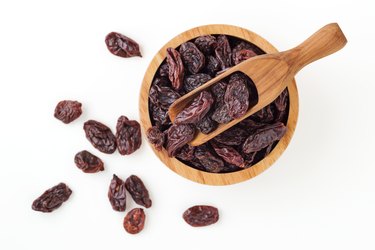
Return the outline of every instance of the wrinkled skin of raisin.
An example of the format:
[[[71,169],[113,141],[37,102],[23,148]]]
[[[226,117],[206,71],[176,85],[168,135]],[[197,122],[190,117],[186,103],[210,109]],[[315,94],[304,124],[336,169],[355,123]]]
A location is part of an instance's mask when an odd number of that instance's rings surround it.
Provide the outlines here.
[[[184,88],[186,92],[187,93],[197,88],[210,80],[211,80],[211,76],[207,74],[201,73],[197,73],[199,74],[196,74],[185,77],[184,84]]]
[[[110,129],[110,128],[103,124],[97,121],[93,120],[88,120],[90,121],[85,122],[83,127],[87,138],[95,148],[104,153],[110,154],[114,152],[116,149],[116,138]]]
[[[152,206],[152,202],[149,196],[149,193],[141,179],[138,176],[132,175],[126,179],[125,184],[127,190],[130,194],[135,202],[136,203],[147,208],[151,207]]]
[[[230,164],[234,165],[238,167],[244,167],[244,160],[240,153],[237,151],[232,147],[231,146],[223,145],[213,142],[211,142],[211,144],[213,148],[217,155],[221,157],[224,161]]]
[[[142,142],[141,135],[141,130],[140,125],[137,121],[133,120],[129,120],[126,116],[121,116],[118,120],[116,128],[116,141],[119,153],[122,155],[128,155],[136,151],[136,150],[140,148]]]
[[[196,147],[194,156],[198,159],[207,172],[218,173],[222,171],[224,167],[224,163],[223,160],[210,151],[208,145],[204,144],[197,147]]]
[[[234,119],[242,117],[245,114],[249,107],[249,100],[250,94],[246,83],[246,79],[244,75],[239,73],[235,73],[230,76],[230,80],[225,93],[224,100],[225,103],[228,107],[228,115]]]
[[[188,145],[186,145],[182,147],[176,155],[176,157],[182,160],[186,161],[190,161],[194,159],[194,157],[195,147]]]
[[[123,223],[124,229],[130,234],[136,234],[143,230],[145,222],[145,218],[146,218],[145,214],[142,208],[135,208],[128,212],[128,213],[125,217]]]
[[[155,105],[159,106],[164,109],[168,109],[171,104],[179,98],[180,98],[180,94],[170,88],[166,86],[159,86],[155,84],[150,89],[150,101]]]
[[[60,101],[57,105],[54,112],[54,117],[66,124],[67,124],[77,119],[82,113],[82,105],[79,101],[63,100],[65,101]]]
[[[247,154],[251,153],[252,152],[258,151],[281,139],[282,137],[286,132],[286,127],[283,123],[279,122],[277,122],[277,123],[269,125],[257,130],[254,134],[252,134],[247,138],[242,147],[243,152]]]
[[[216,57],[212,56],[208,56],[206,60],[206,68],[205,66],[204,72],[208,74],[212,77],[216,76],[217,72],[219,72],[221,68],[220,65],[220,63]]]
[[[177,124],[195,124],[199,122],[208,112],[213,104],[214,100],[211,93],[207,91],[202,91],[197,97],[193,99],[192,103],[183,109],[176,117],[174,121]]]
[[[77,167],[83,171],[85,173],[96,173],[100,171],[104,171],[104,164],[102,160],[96,156],[85,150],[82,151],[77,153],[74,158],[74,161]]]
[[[241,50],[237,51],[233,54],[233,61],[234,65],[236,65],[248,59],[257,55],[254,51],[246,49]]]
[[[64,183],[61,183],[47,190],[39,197],[32,203],[32,209],[36,211],[47,213],[47,212],[51,212],[58,208],[62,205],[62,203],[68,200],[72,192],[70,188]]]
[[[215,106],[217,107],[221,106],[224,102],[224,96],[226,91],[227,85],[227,83],[222,80],[222,81],[219,82],[214,84],[211,89],[211,91],[215,99]]]
[[[170,80],[174,89],[177,90],[181,89],[182,85],[183,85],[184,73],[184,66],[179,52],[173,48],[168,48],[167,51],[167,62],[169,71],[168,74]]]
[[[159,106],[155,105],[151,105],[151,111],[150,109],[152,119],[157,126],[161,126],[168,125],[171,123],[169,118],[168,111],[163,109]]]
[[[134,57],[137,56],[142,57],[139,47],[138,43],[133,40],[132,39],[121,34],[116,32],[111,32],[106,36],[105,41],[106,44],[109,51],[113,54],[117,56],[126,58],[130,57]]]
[[[187,209],[183,214],[183,218],[190,226],[197,227],[207,226],[213,224],[217,222],[219,218],[219,213],[217,208],[212,206],[202,205],[197,205]]]
[[[224,35],[219,35],[217,38],[217,45],[215,49],[215,54],[220,64],[222,70],[224,70],[232,66],[231,59],[231,48],[228,40],[226,36]]]
[[[248,133],[243,129],[236,126],[221,133],[215,137],[213,139],[218,142],[225,145],[232,146],[236,145],[240,145],[245,141],[248,136]]]
[[[195,133],[195,127],[189,124],[180,124],[182,125],[173,124],[167,131],[167,138],[166,147],[168,154],[169,157],[174,157],[180,148],[181,148],[186,144],[190,142],[194,137]]]
[[[169,73],[169,67],[167,63],[165,61],[160,67],[158,73],[159,71],[159,75],[162,77],[168,77]]]
[[[213,113],[211,118],[218,123],[224,124],[229,122],[234,119],[230,116],[229,115],[229,111],[228,104],[227,106],[224,102],[223,104],[215,109]]]
[[[210,35],[203,35],[205,36],[201,36],[195,39],[194,43],[197,47],[203,54],[208,55],[212,54],[216,46],[216,39],[214,36]]]
[[[179,51],[183,62],[186,67],[190,73],[195,74],[196,74],[201,71],[201,70],[205,65],[205,57],[201,51],[196,47],[194,43],[190,42],[186,42],[186,43],[181,44]]]
[[[196,124],[197,129],[204,134],[208,134],[215,130],[216,129],[218,124],[213,120],[212,119],[210,115],[208,114],[199,121]]]
[[[271,123],[274,119],[274,113],[272,109],[272,105],[271,104],[266,106],[252,115],[252,118],[259,122],[267,123]]]
[[[126,189],[124,181],[122,180],[114,174],[109,187],[108,193],[108,197],[113,210],[118,211],[125,211],[126,207]]]
[[[149,128],[146,133],[148,141],[154,146],[156,150],[161,151],[165,141],[165,134],[156,126],[152,126],[154,127]]]

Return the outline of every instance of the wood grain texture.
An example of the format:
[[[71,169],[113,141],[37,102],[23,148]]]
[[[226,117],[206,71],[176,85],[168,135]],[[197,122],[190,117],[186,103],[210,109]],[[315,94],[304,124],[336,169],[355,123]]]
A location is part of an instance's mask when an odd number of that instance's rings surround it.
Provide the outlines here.
[[[189,144],[193,146],[198,146],[204,143],[250,116],[269,104],[276,99],[287,86],[290,81],[300,69],[312,62],[329,55],[339,50],[344,47],[347,41],[345,37],[337,23],[333,23],[325,26],[320,29],[298,46],[292,49],[287,51],[253,57],[231,68],[178,99],[169,107],[169,115],[172,122],[174,122],[175,117],[198,95],[204,90],[209,88],[221,80],[238,71],[244,73],[250,77],[256,86],[258,97],[258,101],[255,106],[251,107],[241,118],[235,119],[225,124],[219,124],[218,128],[208,134],[204,134],[198,131],[194,139]]]
[[[287,132],[268,156],[250,168],[231,173],[209,173],[192,168],[186,165],[175,158],[169,158],[167,154],[166,150],[158,151],[151,145],[150,145],[154,152],[165,165],[178,174],[195,182],[211,185],[227,185],[245,181],[258,175],[271,166],[280,156],[284,152],[292,137],[296,126],[298,115],[298,93],[294,77],[287,82],[290,103],[289,108],[289,115],[287,125]],[[166,56],[166,48],[171,47],[177,47],[182,43],[202,35],[215,34],[224,34],[241,38],[254,44],[267,53],[275,53],[278,51],[270,43],[260,36],[250,31],[239,27],[219,24],[220,25],[209,25],[197,27],[184,32],[174,38],[162,47],[152,60],[145,74],[141,87],[139,103],[141,123],[143,134],[145,135],[147,130],[152,126],[148,106],[149,106],[148,99],[149,90],[154,76],[158,68]]]

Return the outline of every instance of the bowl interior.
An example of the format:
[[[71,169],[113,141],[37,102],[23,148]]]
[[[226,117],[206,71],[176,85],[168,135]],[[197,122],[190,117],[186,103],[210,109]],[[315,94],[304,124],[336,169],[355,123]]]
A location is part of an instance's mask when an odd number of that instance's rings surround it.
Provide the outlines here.
[[[287,122],[287,132],[277,144],[273,150],[263,159],[249,168],[240,171],[228,173],[211,173],[192,168],[175,158],[168,157],[166,150],[158,151],[151,145],[154,152],[165,165],[178,174],[193,181],[204,184],[215,185],[225,185],[232,184],[244,181],[256,176],[272,165],[285,150],[290,141],[295,129],[298,115],[298,94],[296,84],[294,79],[288,84],[289,98],[289,110]],[[144,133],[152,126],[150,118],[148,98],[149,94],[149,90],[154,77],[160,65],[166,57],[166,48],[171,47],[177,48],[180,44],[202,35],[215,34],[223,34],[233,36],[248,41],[252,43],[267,53],[273,53],[278,51],[268,41],[256,34],[243,28],[229,25],[207,25],[194,28],[184,32],[175,37],[162,47],[152,60],[145,74],[142,85],[140,95],[140,111],[141,125]]]

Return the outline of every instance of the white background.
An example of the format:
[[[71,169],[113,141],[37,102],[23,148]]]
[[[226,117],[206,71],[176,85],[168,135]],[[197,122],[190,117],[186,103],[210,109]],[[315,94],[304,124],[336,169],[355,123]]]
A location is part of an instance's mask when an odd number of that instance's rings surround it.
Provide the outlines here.
[[[371,1],[238,1],[140,1],[38,1],[4,1],[0,3],[0,206],[0,249],[173,249],[317,249],[374,249],[375,202],[374,125],[374,78],[375,14]],[[108,125],[114,130],[117,119],[121,114],[138,120],[138,95],[145,70],[157,50],[178,33],[199,25],[222,23],[241,26],[262,35],[280,50],[288,49],[296,45],[322,26],[331,22],[338,22],[348,39],[348,45],[341,51],[303,69],[296,78],[300,97],[300,114],[295,134],[287,150],[269,170],[254,179],[232,186],[215,187],[196,184],[173,173],[158,160],[144,139],[140,150],[130,156],[106,155],[95,150],[85,138],[82,126],[86,119],[96,119]],[[141,176],[150,191],[154,206],[146,210],[147,220],[144,230],[138,235],[128,235],[122,227],[123,213],[112,211],[107,198],[107,190],[113,172],[124,178],[131,174]],[[62,181],[66,182],[73,191],[71,199],[50,215],[31,211],[31,202],[46,189]],[[122,59],[109,53],[104,43],[104,36],[111,31],[118,31],[138,41],[141,46],[143,58]],[[186,208],[196,204],[210,204],[219,207],[221,218],[217,224],[204,228],[192,228],[182,220],[181,215]],[[54,106],[62,99],[76,99],[83,103],[84,114],[72,124],[65,125],[53,117]],[[103,159],[106,168],[104,172],[91,175],[80,172],[75,166],[73,160],[75,153],[86,148]],[[134,201],[128,198],[128,209],[135,207]]]

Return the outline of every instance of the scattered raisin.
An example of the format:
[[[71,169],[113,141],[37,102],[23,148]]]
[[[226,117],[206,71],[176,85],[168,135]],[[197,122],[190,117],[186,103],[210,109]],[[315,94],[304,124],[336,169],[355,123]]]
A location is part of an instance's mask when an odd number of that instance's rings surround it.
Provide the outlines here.
[[[101,159],[96,156],[85,150],[78,152],[75,156],[74,161],[77,167],[86,173],[96,173],[104,170],[104,165]]]
[[[136,234],[143,230],[145,221],[145,214],[143,209],[141,208],[135,208],[130,211],[127,214],[124,219],[123,225],[125,230],[129,233],[132,234]]]
[[[127,190],[130,194],[135,202],[139,205],[143,206],[147,208],[151,207],[152,203],[151,199],[149,197],[149,193],[141,179],[138,176],[132,175],[125,180],[125,186]]]
[[[79,117],[82,113],[82,109],[81,108],[82,104],[78,101],[64,100],[65,101],[60,101],[57,105],[54,112],[54,117],[62,121],[62,122],[67,124],[73,121]]]
[[[141,53],[140,52],[138,43],[133,40],[132,39],[121,34],[116,32],[111,32],[106,36],[105,41],[106,44],[109,51],[113,54],[117,56],[124,57],[124,58],[133,57],[137,56],[142,57]]]
[[[51,212],[58,208],[62,205],[63,202],[67,201],[72,193],[71,189],[64,183],[61,183],[47,190],[39,197],[32,203],[32,209],[36,211],[45,212]]]
[[[213,224],[217,222],[219,218],[219,213],[217,208],[212,206],[202,205],[198,205],[191,207],[184,212],[183,214],[183,218],[185,222],[194,227],[198,227],[207,226]]]

